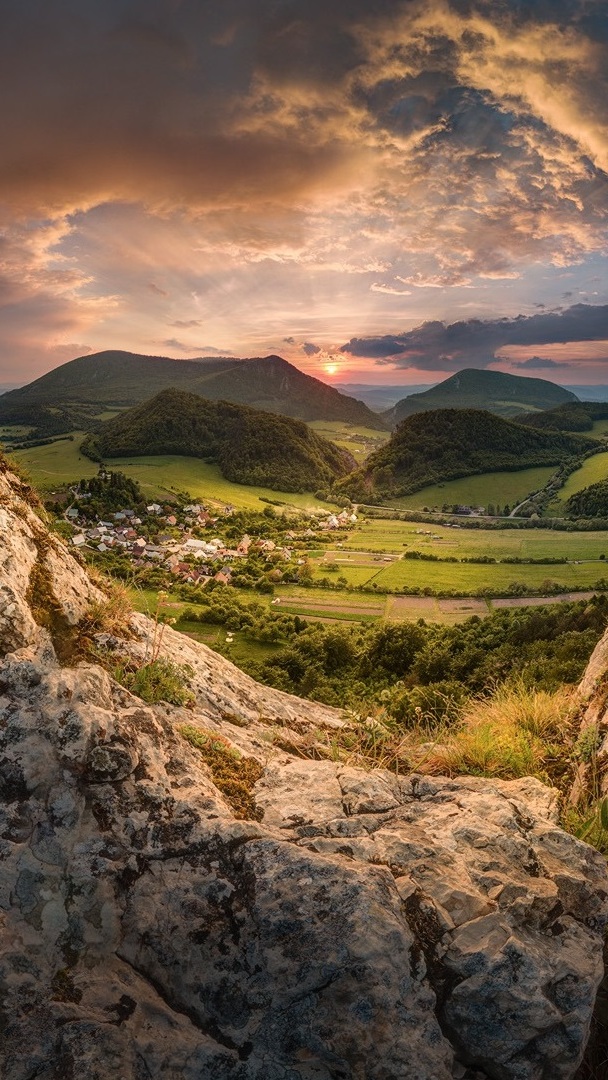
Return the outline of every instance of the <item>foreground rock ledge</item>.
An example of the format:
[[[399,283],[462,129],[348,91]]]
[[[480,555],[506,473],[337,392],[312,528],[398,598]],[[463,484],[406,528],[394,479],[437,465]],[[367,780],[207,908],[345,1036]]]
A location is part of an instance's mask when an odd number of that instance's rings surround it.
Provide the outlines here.
[[[142,705],[95,666],[60,667],[49,635],[32,617],[28,589],[33,566],[43,561],[55,600],[73,623],[99,595],[61,545],[42,536],[42,525],[8,477],[0,476],[0,1018],[0,1074],[4,1080],[119,1077],[123,1080],[439,1080],[465,1076],[509,1080],[564,1080],[573,1077],[582,1055],[601,971],[602,937],[608,913],[608,879],[603,858],[556,827],[554,794],[538,782],[405,777],[298,758],[276,748],[268,730],[287,732],[290,746],[340,725],[339,713],[257,685],[212,652],[167,630],[162,649],[193,664],[194,711]],[[237,821],[200,754],[179,733],[184,724],[220,731],[264,767],[253,794],[260,821]],[[145,650],[147,623],[138,617],[131,651]]]

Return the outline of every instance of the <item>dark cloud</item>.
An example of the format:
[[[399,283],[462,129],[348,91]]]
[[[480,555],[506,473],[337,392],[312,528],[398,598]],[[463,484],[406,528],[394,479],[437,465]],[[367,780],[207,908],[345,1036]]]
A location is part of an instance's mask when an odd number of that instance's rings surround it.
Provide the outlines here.
[[[549,358],[545,358],[534,356],[520,362],[512,361],[511,366],[523,370],[557,369],[568,365],[555,361]]]
[[[608,305],[594,305],[577,304],[562,312],[537,314],[509,319],[489,320],[474,319],[448,324],[438,321],[427,322],[400,335],[352,339],[341,348],[341,352],[356,356],[373,358],[378,363],[390,363],[399,367],[426,370],[457,370],[463,367],[484,368],[494,361],[499,350],[507,346],[543,345],[608,340]]]
[[[173,321],[170,325],[177,328],[196,328],[201,326],[201,320],[193,319],[187,320],[177,320]]]
[[[313,343],[309,342],[304,342],[301,346],[302,352],[308,356],[317,355],[322,352],[321,348]]]

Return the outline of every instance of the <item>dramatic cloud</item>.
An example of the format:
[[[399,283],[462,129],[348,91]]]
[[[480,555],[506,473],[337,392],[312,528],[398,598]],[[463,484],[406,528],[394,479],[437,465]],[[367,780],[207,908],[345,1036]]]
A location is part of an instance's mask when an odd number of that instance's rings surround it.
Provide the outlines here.
[[[354,356],[374,358],[377,363],[389,363],[397,367],[436,371],[445,370],[457,370],[464,367],[484,368],[495,361],[498,353],[507,346],[531,346],[608,341],[608,304],[595,307],[579,303],[562,312],[537,314],[510,319],[488,320],[471,319],[446,325],[440,321],[427,322],[400,335],[351,339],[340,351]],[[522,368],[557,367],[562,365],[552,360],[534,357],[515,364]]]
[[[348,354],[361,372],[366,359],[394,355],[377,351],[388,333],[404,368],[410,352],[423,363],[456,362],[460,339],[441,343],[439,326],[467,326],[475,363],[487,362],[499,346],[484,328],[495,320],[578,300],[600,306],[608,301],[606,263],[608,252],[608,38],[603,0],[333,0],[223,0],[107,0],[101,5],[68,0],[4,0],[0,8],[0,250],[0,365],[30,378],[73,340],[149,351],[154,342],[194,355],[206,339],[245,355],[284,347],[292,359],[312,367],[354,333]],[[370,352],[356,352],[358,340],[373,341]],[[415,336],[402,347],[402,327]]]

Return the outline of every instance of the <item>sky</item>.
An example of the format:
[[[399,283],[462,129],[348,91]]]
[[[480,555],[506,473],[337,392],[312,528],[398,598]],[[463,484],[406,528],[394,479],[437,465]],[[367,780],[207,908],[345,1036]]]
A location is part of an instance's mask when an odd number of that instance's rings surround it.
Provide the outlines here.
[[[328,382],[411,384],[436,382],[463,367],[489,368],[571,384],[608,383],[608,2],[602,0],[201,0],[1,0],[0,19],[0,384],[23,383],[78,355],[115,348],[171,357],[280,355]]]

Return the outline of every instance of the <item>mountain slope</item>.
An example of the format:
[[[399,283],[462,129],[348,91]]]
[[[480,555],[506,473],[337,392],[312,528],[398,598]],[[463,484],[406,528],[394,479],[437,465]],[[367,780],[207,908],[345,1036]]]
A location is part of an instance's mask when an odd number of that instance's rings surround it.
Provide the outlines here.
[[[361,501],[371,496],[394,497],[419,490],[427,485],[464,476],[504,470],[517,470],[535,466],[557,464],[589,448],[589,441],[578,436],[557,432],[540,432],[480,410],[444,409],[416,414],[402,422],[385,445],[370,455],[362,468],[353,473],[340,483],[340,490]]]
[[[383,421],[363,404],[301,371],[278,356],[241,360],[226,358],[203,358],[195,360],[176,360],[117,351],[106,351],[77,358],[57,368],[31,383],[0,397],[0,423],[35,423],[38,407],[56,408],[138,404],[162,389],[174,387],[200,394],[211,400],[229,400],[304,420],[324,419],[345,421],[377,429],[386,429]]]
[[[150,400],[103,424],[97,434],[89,436],[82,445],[83,452],[107,458],[131,456],[184,455],[218,463],[224,476],[234,482],[264,486],[283,491],[312,491],[329,485],[337,478],[346,475],[355,464],[348,453],[315,433],[304,422],[228,402],[213,402],[178,389],[165,389]]]
[[[392,428],[408,416],[420,412],[446,408],[467,408],[484,409],[506,417],[513,416],[531,409],[545,409],[568,402],[577,402],[576,396],[563,388],[546,380],[510,375],[499,372],[465,369],[423,393],[411,395],[401,400],[390,410],[381,415]]]

